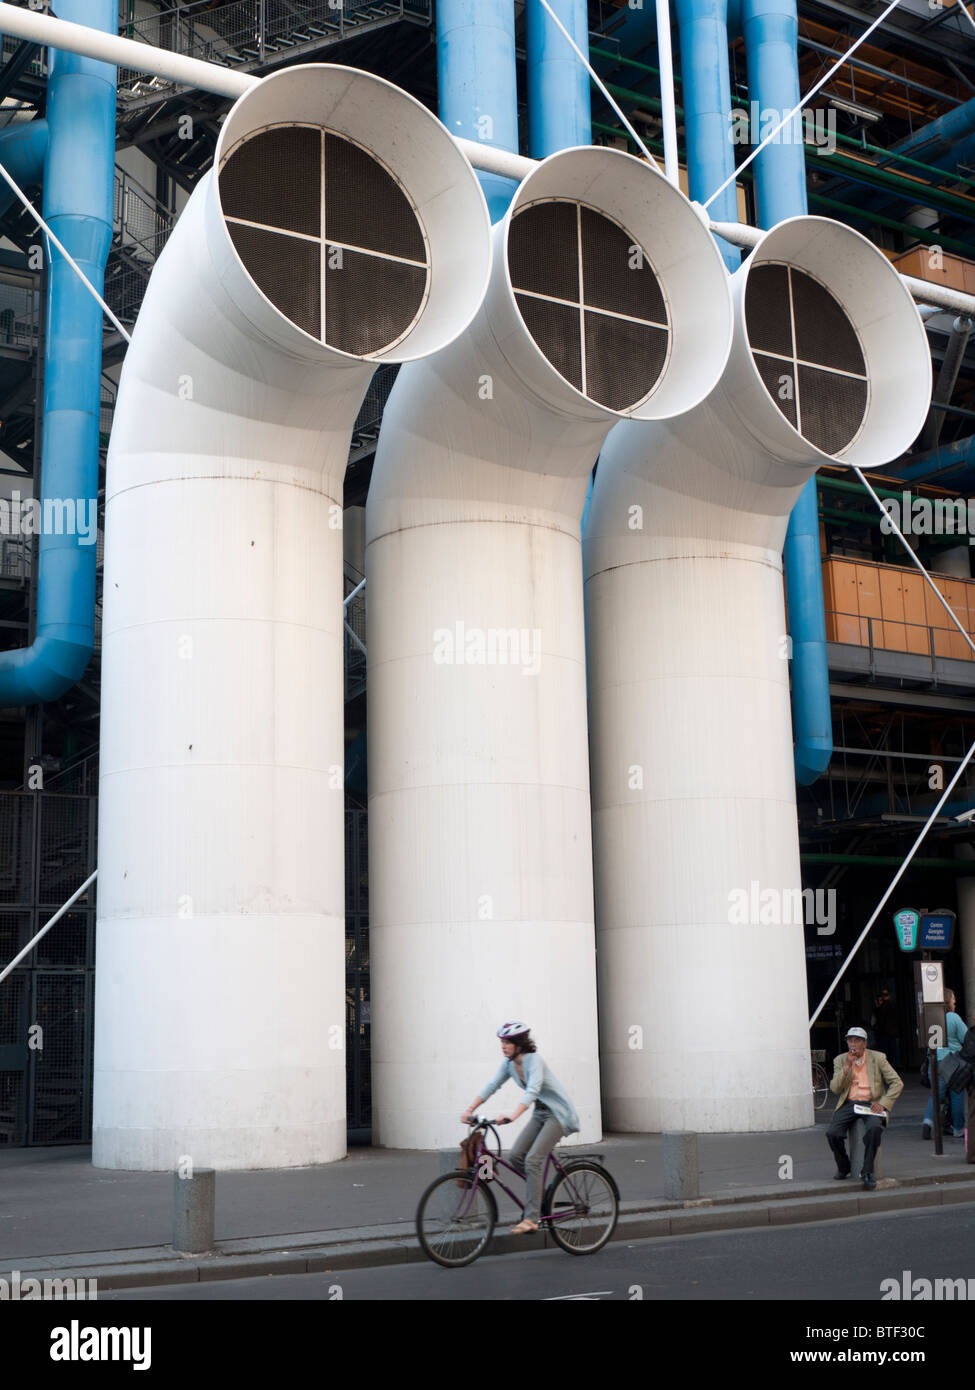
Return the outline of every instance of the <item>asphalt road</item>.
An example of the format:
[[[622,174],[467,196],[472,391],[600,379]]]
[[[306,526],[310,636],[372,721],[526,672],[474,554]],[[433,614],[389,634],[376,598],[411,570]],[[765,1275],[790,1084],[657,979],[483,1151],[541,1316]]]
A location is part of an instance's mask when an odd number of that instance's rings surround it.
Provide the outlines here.
[[[374,1301],[389,1300],[464,1301],[468,1300],[691,1301],[745,1299],[848,1304],[858,1299],[890,1312],[905,1305],[882,1299],[882,1280],[894,1279],[902,1289],[905,1279],[958,1279],[971,1280],[970,1297],[975,1298],[975,1204],[746,1231],[710,1233],[678,1238],[613,1243],[592,1257],[574,1257],[557,1250],[479,1259],[473,1266],[449,1271],[428,1262],[321,1274],[277,1276],[99,1293],[98,1303],[148,1301]]]

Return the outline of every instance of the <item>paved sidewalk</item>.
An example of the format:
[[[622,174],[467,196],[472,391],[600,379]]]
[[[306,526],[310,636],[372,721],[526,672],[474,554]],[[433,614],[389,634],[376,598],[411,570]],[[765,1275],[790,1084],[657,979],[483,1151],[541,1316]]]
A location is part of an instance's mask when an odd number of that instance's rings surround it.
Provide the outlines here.
[[[180,1256],[171,1248],[173,1175],[93,1169],[88,1147],[0,1150],[0,1278],[13,1272],[98,1278],[100,1289],[401,1262],[421,1258],[412,1222],[420,1193],[442,1170],[438,1153],[358,1148],[340,1162],[311,1168],[217,1174],[216,1188],[216,1252],[208,1256]],[[616,1135],[583,1149],[602,1153],[618,1184],[623,1208],[616,1239],[830,1219],[871,1211],[975,1201],[975,1165],[966,1164],[962,1139],[945,1139],[943,1158],[921,1136],[920,1122],[928,1092],[909,1084],[896,1107],[882,1147],[883,1176],[876,1192],[866,1193],[859,1182],[836,1183],[824,1132],[831,1107],[819,1112],[815,1128],[785,1133],[699,1136],[700,1200],[689,1204],[665,1200],[660,1135]],[[499,1222],[492,1250],[543,1248],[545,1237],[511,1238],[504,1235],[516,1215],[507,1197],[499,1191]]]

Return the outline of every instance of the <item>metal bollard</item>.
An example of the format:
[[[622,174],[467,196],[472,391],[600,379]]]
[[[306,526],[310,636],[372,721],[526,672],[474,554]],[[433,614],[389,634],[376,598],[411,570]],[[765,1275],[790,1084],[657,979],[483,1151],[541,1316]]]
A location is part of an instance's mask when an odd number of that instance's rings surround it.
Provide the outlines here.
[[[671,1200],[695,1200],[700,1194],[697,1134],[690,1132],[664,1132],[662,1136],[664,1168],[664,1196]]]
[[[191,1176],[181,1177],[177,1171],[174,1175],[173,1248],[181,1252],[198,1254],[212,1252],[214,1245],[215,1192],[215,1170],[211,1168],[198,1168],[193,1171]]]

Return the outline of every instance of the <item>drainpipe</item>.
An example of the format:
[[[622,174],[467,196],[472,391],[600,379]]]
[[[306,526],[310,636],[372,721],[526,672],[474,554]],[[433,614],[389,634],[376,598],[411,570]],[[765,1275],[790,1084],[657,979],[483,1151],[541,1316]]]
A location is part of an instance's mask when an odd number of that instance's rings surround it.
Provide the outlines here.
[[[529,0],[526,10],[526,37],[530,151],[532,157],[542,159],[563,149],[592,143],[589,79],[587,71],[539,0]],[[582,52],[589,58],[587,0],[552,0],[552,8]]]
[[[730,138],[730,113],[732,108],[728,54],[727,0],[676,0],[676,12],[680,35],[682,86],[690,199],[703,204],[734,172],[734,148]],[[714,221],[735,222],[739,221],[736,184],[732,183],[707,210]],[[741,263],[741,251],[718,238],[718,245],[729,271],[735,271]]]
[[[453,135],[517,154],[519,147],[517,97],[517,78],[513,0],[439,0],[436,7],[439,105],[440,118]],[[493,222],[502,218],[518,185],[514,180],[483,172],[478,174]]]
[[[802,786],[812,784],[828,766],[833,747],[819,535],[818,501],[814,477],[808,480],[791,514],[784,550],[789,630],[792,643],[792,702],[796,778]],[[795,0],[742,0],[741,13],[748,68],[749,89],[759,113],[771,109],[782,115],[796,105],[800,98],[797,58],[797,17]],[[806,214],[805,155],[798,118],[795,128],[784,129],[756,160],[756,200],[759,225],[767,229],[789,217]]]
[[[41,485],[42,516],[49,502],[80,509],[73,534],[41,534],[38,539],[37,626],[31,647],[0,653],[0,708],[56,700],[81,678],[92,655],[94,639],[102,310],[64,259],[56,252],[49,262]],[[47,99],[49,139],[44,176],[44,214],[52,229],[100,293],[113,226],[116,67],[65,51],[50,49]],[[58,17],[115,35],[118,17],[116,0],[60,0]]]
[[[49,129],[47,120],[40,119],[9,126],[0,132],[0,163],[23,189],[42,182],[49,141]],[[4,182],[0,188],[0,216],[4,215],[17,198]]]

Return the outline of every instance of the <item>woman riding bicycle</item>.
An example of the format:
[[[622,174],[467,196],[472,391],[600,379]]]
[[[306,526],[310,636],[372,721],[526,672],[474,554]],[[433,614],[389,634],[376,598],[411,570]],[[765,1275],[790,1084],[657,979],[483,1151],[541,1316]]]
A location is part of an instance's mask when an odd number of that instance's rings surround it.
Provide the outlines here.
[[[562,1137],[580,1130],[579,1120],[571,1102],[552,1072],[538,1053],[527,1024],[509,1021],[496,1030],[505,1059],[494,1077],[461,1117],[462,1122],[469,1123],[474,1111],[508,1079],[513,1078],[526,1093],[524,1103],[520,1104],[507,1116],[497,1117],[495,1124],[512,1123],[534,1105],[534,1112],[512,1149],[508,1161],[526,1177],[526,1197],[522,1221],[512,1228],[513,1233],[522,1234],[538,1230],[542,1192],[542,1176],[547,1156]]]

